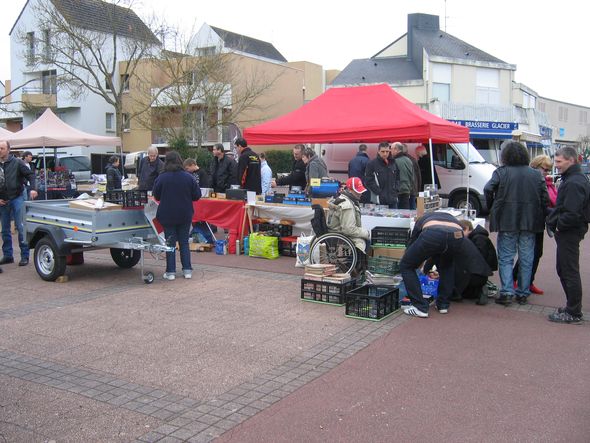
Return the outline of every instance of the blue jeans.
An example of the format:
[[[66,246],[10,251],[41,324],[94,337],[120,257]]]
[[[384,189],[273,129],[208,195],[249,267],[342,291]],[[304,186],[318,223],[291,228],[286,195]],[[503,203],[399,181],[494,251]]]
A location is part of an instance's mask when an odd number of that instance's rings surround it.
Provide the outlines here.
[[[449,299],[454,289],[455,281],[454,256],[460,253],[460,249],[464,240],[462,231],[458,229],[448,229],[440,227],[430,227],[423,230],[417,239],[409,246],[400,262],[400,270],[407,292],[412,304],[422,312],[428,312],[429,306],[428,300],[424,299],[416,270],[427,258],[433,258],[437,264],[439,273],[439,281],[437,301],[438,308],[445,309],[449,307]]]
[[[6,205],[0,207],[0,214],[2,230],[2,237],[3,243],[2,248],[3,256],[7,258],[13,258],[13,251],[11,229],[11,218],[14,219],[16,228],[18,232],[18,238],[21,255],[21,259],[29,259],[29,247],[25,240],[25,235],[23,221],[23,215],[24,199],[22,195],[20,196],[8,201]]]
[[[179,243],[180,257],[183,270],[192,270],[190,252],[188,240],[189,240],[189,234],[191,230],[192,224],[188,223],[168,226],[164,226],[164,232],[168,246],[175,247],[177,242]],[[166,273],[176,273],[176,253],[175,250],[172,252],[166,252]]]
[[[518,232],[499,232],[497,239],[498,260],[501,283],[500,295],[506,295],[510,297],[514,295],[526,297],[530,295],[530,284],[534,259],[535,233],[527,231],[520,231]],[[515,292],[513,285],[513,265],[515,256],[518,252],[519,260],[518,279],[518,286]]]

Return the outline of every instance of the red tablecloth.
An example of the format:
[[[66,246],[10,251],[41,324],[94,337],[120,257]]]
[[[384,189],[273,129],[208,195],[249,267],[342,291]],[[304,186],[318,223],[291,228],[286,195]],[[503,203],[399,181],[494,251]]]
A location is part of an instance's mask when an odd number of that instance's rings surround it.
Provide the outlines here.
[[[235,254],[236,240],[240,239],[243,235],[242,228],[247,229],[245,222],[245,202],[237,200],[213,199],[203,198],[193,203],[194,213],[192,222],[203,221],[210,223],[218,227],[229,230],[229,237],[228,252]]]

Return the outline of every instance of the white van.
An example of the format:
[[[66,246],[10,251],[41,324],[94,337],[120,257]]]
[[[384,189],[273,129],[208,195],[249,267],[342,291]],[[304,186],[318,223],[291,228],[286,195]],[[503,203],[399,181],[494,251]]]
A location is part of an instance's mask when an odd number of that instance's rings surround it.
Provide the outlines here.
[[[433,160],[440,182],[439,195],[449,200],[449,206],[459,208],[465,208],[467,204],[466,191],[469,182],[469,200],[471,208],[479,213],[487,210],[483,191],[485,184],[489,181],[496,166],[486,162],[476,149],[469,143],[452,143],[450,144],[432,144]],[[341,180],[347,179],[348,162],[357,154],[359,143],[354,144],[322,144],[321,151],[328,170],[329,176]],[[376,158],[378,144],[367,144],[368,148],[367,153],[371,159]],[[408,144],[409,154],[416,158],[415,151],[419,144]],[[466,172],[469,168],[469,178]],[[429,145],[425,144],[427,150]]]

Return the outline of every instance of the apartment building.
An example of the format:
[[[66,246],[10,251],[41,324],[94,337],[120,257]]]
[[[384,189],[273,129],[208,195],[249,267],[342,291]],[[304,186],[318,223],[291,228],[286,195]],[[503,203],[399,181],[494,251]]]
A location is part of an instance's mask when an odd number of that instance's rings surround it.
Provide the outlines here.
[[[542,142],[541,127],[549,125],[545,116],[535,110],[535,101],[528,97],[535,95],[524,85],[515,86],[514,76],[517,65],[508,63],[469,44],[441,30],[438,16],[425,14],[409,14],[407,32],[369,58],[354,60],[332,81],[332,86],[387,83],[406,98],[432,113],[470,128],[471,142],[489,162],[497,163],[498,149],[502,142],[515,136],[535,150]]]

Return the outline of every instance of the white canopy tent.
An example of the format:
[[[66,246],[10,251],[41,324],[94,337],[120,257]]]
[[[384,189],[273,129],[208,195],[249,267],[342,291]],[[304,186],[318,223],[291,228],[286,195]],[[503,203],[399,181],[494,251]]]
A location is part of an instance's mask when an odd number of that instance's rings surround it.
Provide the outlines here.
[[[44,165],[45,163],[45,147],[52,147],[77,146],[121,146],[121,141],[120,137],[101,136],[90,134],[72,127],[59,119],[48,107],[45,112],[36,120],[28,126],[16,133],[9,132],[9,135],[0,135],[0,137],[8,141],[12,148],[25,148],[42,147],[43,151]],[[45,189],[47,189],[47,172],[45,175]]]

